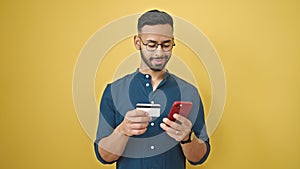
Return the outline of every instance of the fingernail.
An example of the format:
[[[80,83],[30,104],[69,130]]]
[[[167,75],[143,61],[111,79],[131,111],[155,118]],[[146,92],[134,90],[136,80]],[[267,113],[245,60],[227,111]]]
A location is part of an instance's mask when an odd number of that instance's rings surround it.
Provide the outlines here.
[[[167,118],[163,118],[163,122],[166,122],[167,120]]]

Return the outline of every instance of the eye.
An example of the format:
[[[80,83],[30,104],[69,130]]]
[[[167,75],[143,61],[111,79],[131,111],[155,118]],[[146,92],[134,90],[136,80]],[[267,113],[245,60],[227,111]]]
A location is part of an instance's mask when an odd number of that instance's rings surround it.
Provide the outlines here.
[[[147,46],[151,48],[155,48],[157,44],[155,43],[148,43]]]
[[[165,48],[167,48],[171,46],[171,43],[165,43],[161,45]]]

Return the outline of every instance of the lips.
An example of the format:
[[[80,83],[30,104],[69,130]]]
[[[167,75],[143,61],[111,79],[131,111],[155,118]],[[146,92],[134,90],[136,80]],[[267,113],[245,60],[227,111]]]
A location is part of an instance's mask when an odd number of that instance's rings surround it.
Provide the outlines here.
[[[153,62],[156,64],[162,64],[164,61],[164,59],[153,59]]]
[[[151,59],[153,63],[154,61],[154,64],[163,64],[164,62],[164,58],[153,58]]]

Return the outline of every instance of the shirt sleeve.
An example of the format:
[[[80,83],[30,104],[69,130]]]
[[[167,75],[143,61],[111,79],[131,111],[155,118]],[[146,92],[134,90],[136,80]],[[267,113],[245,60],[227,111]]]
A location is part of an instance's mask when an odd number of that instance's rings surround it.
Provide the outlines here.
[[[98,144],[101,139],[110,135],[113,131],[116,126],[115,125],[115,109],[113,101],[111,94],[111,84],[107,85],[103,93],[102,98],[100,104],[100,109],[99,116],[98,127],[96,137],[96,139],[94,143],[94,150],[97,158],[101,163],[106,164],[111,164],[115,162],[108,162],[103,159],[100,155],[99,151],[98,150]]]
[[[209,137],[206,130],[206,127],[204,113],[203,105],[199,94],[196,92],[197,94],[194,100],[199,104],[196,104],[196,108],[197,114],[195,122],[193,125],[192,129],[196,137],[205,142],[207,150],[206,153],[201,160],[197,162],[193,162],[189,161],[190,164],[194,165],[201,164],[206,161],[210,152],[210,146]]]

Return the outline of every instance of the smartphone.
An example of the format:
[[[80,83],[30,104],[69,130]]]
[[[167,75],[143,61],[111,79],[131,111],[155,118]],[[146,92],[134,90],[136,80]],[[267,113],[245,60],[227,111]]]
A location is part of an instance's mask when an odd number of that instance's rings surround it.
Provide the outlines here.
[[[174,113],[175,115],[176,113],[184,116],[187,117],[192,107],[192,102],[182,101],[175,101],[172,106],[168,115],[168,119],[172,120],[170,121],[175,121],[174,116],[173,118]]]

